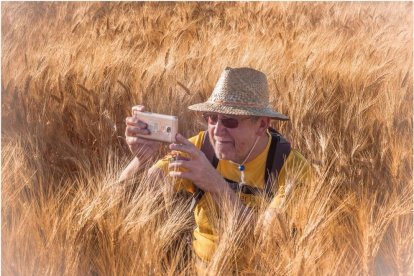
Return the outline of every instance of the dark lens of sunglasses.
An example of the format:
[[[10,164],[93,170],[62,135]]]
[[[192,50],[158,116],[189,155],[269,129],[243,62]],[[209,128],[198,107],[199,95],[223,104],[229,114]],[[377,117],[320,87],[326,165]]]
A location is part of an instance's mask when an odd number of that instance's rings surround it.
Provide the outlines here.
[[[223,118],[222,120],[221,118],[221,122],[225,128],[237,128],[238,126],[239,121],[237,119],[233,118]],[[203,114],[204,119],[210,124],[213,125],[217,124],[218,119],[218,115],[214,114]]]
[[[234,118],[223,118],[225,119],[221,119],[222,124],[227,128],[237,128],[238,126],[238,120]]]

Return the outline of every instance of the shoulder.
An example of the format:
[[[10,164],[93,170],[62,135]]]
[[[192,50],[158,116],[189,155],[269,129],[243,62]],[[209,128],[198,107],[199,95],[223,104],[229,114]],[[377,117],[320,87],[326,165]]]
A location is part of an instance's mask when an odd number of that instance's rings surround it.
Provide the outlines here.
[[[296,162],[307,163],[308,163],[307,159],[297,150],[293,148],[292,148],[288,157],[287,160],[288,161],[289,159]]]
[[[283,170],[287,171],[285,172],[287,173],[291,172],[292,173],[294,172],[296,175],[299,171],[300,173],[299,177],[303,177],[305,175],[309,175],[311,172],[311,165],[307,159],[297,150],[292,148],[283,166]]]
[[[285,162],[287,164],[293,164],[305,166],[310,166],[310,164],[306,158],[296,149],[292,148],[288,157]]]

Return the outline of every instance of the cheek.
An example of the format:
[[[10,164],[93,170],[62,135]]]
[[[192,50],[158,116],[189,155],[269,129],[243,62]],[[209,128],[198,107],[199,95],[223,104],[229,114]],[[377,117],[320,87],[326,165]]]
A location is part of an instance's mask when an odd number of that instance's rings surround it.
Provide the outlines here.
[[[214,143],[215,142],[214,139],[214,127],[210,127],[210,125],[207,130],[209,137],[210,141]]]
[[[237,148],[243,149],[246,148],[248,143],[245,141],[236,140],[235,143]]]
[[[241,156],[245,156],[250,150],[250,148],[254,142],[255,138],[256,137],[247,137],[246,138],[247,134],[246,132],[237,132],[239,133],[234,133],[234,143],[237,154]]]
[[[236,149],[238,153],[243,155],[246,150],[247,146],[248,148],[248,143],[246,141],[235,139],[234,146],[235,144],[235,149]]]

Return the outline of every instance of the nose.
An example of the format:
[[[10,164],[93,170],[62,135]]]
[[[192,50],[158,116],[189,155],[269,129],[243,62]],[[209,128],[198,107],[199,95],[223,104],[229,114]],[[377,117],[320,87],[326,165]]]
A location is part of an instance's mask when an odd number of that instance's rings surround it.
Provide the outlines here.
[[[224,127],[221,121],[221,118],[219,118],[215,126],[214,127],[214,135],[217,136],[222,136],[226,133],[227,129],[228,128]]]

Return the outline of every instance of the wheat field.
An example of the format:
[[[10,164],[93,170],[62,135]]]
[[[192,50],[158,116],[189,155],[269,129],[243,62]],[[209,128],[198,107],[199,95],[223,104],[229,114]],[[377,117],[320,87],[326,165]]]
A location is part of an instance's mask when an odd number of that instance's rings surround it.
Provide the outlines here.
[[[413,259],[412,111],[413,107],[413,6],[411,2],[215,2],[136,2],[132,3],[92,2],[2,2],[1,6],[2,50],[1,105],[2,181],[2,275],[192,275],[196,273],[196,258],[188,242],[194,223],[188,208],[188,195],[166,196],[165,187],[169,185],[169,179],[151,179],[142,171],[130,182],[118,183],[119,174],[132,157],[124,139],[125,119],[133,105],[142,103],[154,112],[178,115],[180,132],[189,138],[205,126],[199,116],[186,110],[188,105],[207,100],[223,68],[248,66],[264,71],[268,77],[272,103],[275,109],[289,116],[291,121],[273,123],[312,164],[315,174],[313,182],[297,186],[287,199],[282,213],[274,219],[267,234],[256,227],[253,235],[250,230],[254,226],[238,221],[229,209],[225,220],[216,222],[221,232],[218,250],[202,275],[412,275]],[[236,266],[234,260],[241,242],[245,253],[243,267]],[[266,206],[257,211],[260,218]],[[167,152],[164,146],[158,157]]]

